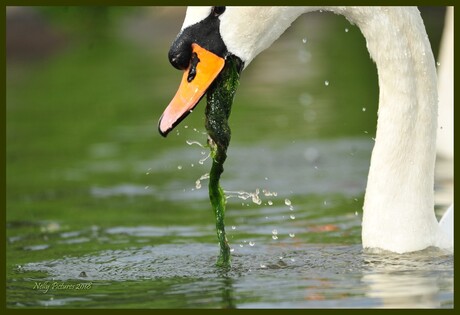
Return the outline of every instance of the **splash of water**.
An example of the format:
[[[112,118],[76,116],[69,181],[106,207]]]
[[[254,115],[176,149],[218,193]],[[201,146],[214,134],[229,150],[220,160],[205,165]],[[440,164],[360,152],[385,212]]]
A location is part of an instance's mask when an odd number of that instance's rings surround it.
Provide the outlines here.
[[[210,174],[208,173],[204,173],[206,174],[203,174],[200,178],[196,180],[195,184],[195,188],[197,189],[201,189],[202,186],[201,183],[202,180],[205,180],[210,178]]]
[[[206,148],[206,146],[202,144],[198,141],[192,140],[186,140],[186,143],[191,146],[193,145],[197,145],[202,148]]]
[[[261,205],[262,201],[259,195],[260,191],[258,187],[255,192],[237,191],[224,191],[225,194],[227,199],[232,198],[236,198],[234,197],[244,200],[251,199],[254,204]]]

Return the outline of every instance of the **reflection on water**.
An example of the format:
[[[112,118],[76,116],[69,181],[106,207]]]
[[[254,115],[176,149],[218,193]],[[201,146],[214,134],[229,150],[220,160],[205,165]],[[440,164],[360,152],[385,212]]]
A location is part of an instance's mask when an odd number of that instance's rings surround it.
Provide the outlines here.
[[[362,281],[370,288],[366,295],[367,297],[380,299],[382,307],[403,308],[410,308],[416,306],[421,308],[448,307],[449,302],[443,300],[441,291],[453,289],[453,278],[448,277],[444,279],[444,275],[449,275],[452,271],[449,264],[453,262],[453,257],[447,252],[433,248],[407,255],[377,254],[368,254],[364,261],[369,268],[371,272],[365,272],[363,276]]]
[[[415,305],[421,308],[433,308],[441,307],[443,302],[439,297],[439,293],[441,290],[441,285],[453,287],[453,283],[439,283],[438,275],[427,275],[423,273],[413,272],[390,273],[386,272],[382,273],[365,274],[361,280],[369,286],[369,291],[365,294],[369,297],[379,299],[382,307],[403,308],[411,308]]]

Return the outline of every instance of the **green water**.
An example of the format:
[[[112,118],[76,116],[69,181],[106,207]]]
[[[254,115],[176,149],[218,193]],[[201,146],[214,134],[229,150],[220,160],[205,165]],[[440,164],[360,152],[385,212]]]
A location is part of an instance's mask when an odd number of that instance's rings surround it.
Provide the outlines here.
[[[214,266],[219,250],[215,234],[214,217],[208,199],[206,178],[197,182],[210,168],[209,150],[191,142],[206,143],[203,102],[165,140],[157,133],[157,120],[175,92],[182,75],[167,62],[167,51],[182,22],[184,13],[155,8],[148,10],[117,8],[110,12],[106,26],[89,36],[88,23],[78,23],[74,9],[46,9],[51,26],[65,34],[65,44],[48,56],[37,60],[8,59],[6,89],[6,161],[6,302],[8,307],[128,308],[375,307],[453,307],[453,257],[435,249],[403,256],[362,253],[360,245],[362,204],[375,128],[378,89],[375,70],[358,29],[342,18],[329,14],[317,14],[303,17],[276,43],[243,72],[230,119],[232,139],[221,184],[228,196],[226,218],[227,235],[232,252],[232,269],[225,272]]]

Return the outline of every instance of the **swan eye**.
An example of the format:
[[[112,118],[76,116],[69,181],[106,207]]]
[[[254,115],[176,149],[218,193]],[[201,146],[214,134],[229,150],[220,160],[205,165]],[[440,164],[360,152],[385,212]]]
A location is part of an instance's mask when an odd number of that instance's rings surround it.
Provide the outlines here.
[[[212,12],[216,17],[219,16],[225,12],[226,7],[224,6],[214,6],[212,10]]]

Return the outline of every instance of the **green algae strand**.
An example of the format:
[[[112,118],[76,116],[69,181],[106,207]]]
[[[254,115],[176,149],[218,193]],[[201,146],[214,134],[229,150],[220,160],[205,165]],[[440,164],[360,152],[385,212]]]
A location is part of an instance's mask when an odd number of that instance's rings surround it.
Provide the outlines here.
[[[220,267],[230,267],[231,258],[230,249],[226,235],[224,219],[225,219],[226,199],[224,192],[220,185],[220,177],[224,170],[223,166],[227,156],[227,149],[229,145],[231,136],[231,131],[228,122],[235,93],[239,83],[239,75],[241,67],[237,60],[229,58],[224,68],[217,78],[210,87],[207,93],[207,104],[205,114],[206,117],[205,124],[208,135],[208,142],[211,152],[212,164],[210,173],[209,188],[209,196],[212,207],[214,211],[216,222],[216,229],[220,247],[220,253],[216,265]]]

